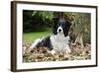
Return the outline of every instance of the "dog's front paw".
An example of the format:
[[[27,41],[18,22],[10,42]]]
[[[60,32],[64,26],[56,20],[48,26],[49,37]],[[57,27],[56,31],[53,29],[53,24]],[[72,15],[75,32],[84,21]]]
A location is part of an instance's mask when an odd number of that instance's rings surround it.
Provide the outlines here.
[[[69,46],[69,45],[67,45],[65,51],[65,53],[69,54],[70,52],[71,54],[71,50]]]
[[[56,52],[57,51],[53,50],[49,52],[53,55],[57,54],[56,53]]]
[[[69,46],[67,44],[67,46],[64,52],[64,58],[67,59],[70,57],[71,50]]]

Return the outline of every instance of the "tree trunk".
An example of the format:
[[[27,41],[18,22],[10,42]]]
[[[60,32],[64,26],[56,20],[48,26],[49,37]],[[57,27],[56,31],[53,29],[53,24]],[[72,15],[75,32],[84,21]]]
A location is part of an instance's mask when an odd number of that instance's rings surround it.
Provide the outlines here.
[[[84,47],[83,40],[83,34],[79,34],[81,35],[78,35],[75,41],[76,44],[77,42],[80,43],[81,47],[83,48]]]

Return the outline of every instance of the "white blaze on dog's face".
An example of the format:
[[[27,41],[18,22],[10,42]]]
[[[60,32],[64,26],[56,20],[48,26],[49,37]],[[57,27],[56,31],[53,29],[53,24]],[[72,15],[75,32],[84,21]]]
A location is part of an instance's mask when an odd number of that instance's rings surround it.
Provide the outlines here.
[[[58,35],[59,34],[63,34],[63,30],[61,26],[59,26],[57,30]]]

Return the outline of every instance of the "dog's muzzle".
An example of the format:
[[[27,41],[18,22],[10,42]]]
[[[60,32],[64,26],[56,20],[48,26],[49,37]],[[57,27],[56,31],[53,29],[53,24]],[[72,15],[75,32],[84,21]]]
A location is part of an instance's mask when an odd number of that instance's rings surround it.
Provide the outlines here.
[[[58,27],[57,32],[58,33],[63,33],[63,31],[62,27]]]

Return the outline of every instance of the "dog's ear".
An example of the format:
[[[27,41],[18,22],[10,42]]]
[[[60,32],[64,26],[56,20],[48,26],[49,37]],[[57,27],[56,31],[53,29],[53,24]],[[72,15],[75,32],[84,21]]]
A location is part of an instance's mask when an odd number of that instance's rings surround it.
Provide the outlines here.
[[[69,33],[70,28],[71,24],[70,22],[66,21],[65,25],[66,23],[66,25],[64,29],[64,36],[66,37]]]
[[[56,36],[57,32],[57,27],[59,26],[57,26],[59,19],[60,18],[55,17],[57,18],[53,18],[53,34],[55,34]]]

